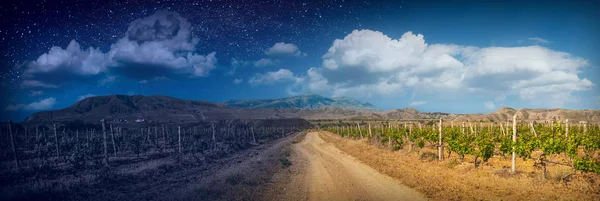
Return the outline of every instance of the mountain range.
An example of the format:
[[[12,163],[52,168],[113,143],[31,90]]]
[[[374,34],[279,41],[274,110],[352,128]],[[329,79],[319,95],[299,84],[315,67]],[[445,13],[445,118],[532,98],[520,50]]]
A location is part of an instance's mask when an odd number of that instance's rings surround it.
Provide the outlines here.
[[[383,111],[368,103],[361,102],[348,98],[328,98],[316,95],[308,95],[277,99],[249,100],[231,100],[217,103],[195,100],[186,100],[160,95],[147,96],[137,95],[131,96],[125,95],[91,96],[65,108],[56,110],[38,112],[28,117],[25,122],[40,122],[80,120],[94,122],[103,119],[132,122],[139,120],[161,122],[190,122],[235,119],[270,119],[293,118],[316,119],[369,119],[392,120],[405,120],[444,119],[454,121],[491,121],[500,122],[509,120],[516,112],[520,120],[528,120],[541,121],[570,119],[574,122],[581,121],[600,122],[600,111],[596,110],[536,109],[523,109],[517,110],[506,107],[488,114],[454,114],[438,112],[421,112],[411,108],[398,109]]]

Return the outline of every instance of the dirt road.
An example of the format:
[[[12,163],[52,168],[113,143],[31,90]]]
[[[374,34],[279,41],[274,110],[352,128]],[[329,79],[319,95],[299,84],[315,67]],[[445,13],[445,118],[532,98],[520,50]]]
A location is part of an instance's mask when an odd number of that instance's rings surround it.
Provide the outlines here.
[[[416,191],[405,186],[388,176],[382,174],[370,167],[359,162],[355,159],[322,140],[317,132],[312,132],[307,134],[302,142],[293,145],[292,150],[293,150],[292,161],[294,168],[290,171],[294,173],[288,181],[287,185],[283,187],[284,191],[279,196],[268,199],[301,200],[427,200],[424,196]]]
[[[82,190],[82,194],[76,195],[73,200],[85,199],[90,200],[334,200],[425,200],[424,196],[393,179],[380,173],[337,149],[333,144],[327,143],[319,137],[318,132],[311,132],[304,135],[297,133],[277,140],[271,141],[202,166],[183,166],[170,159],[161,159],[151,163],[156,165],[158,170],[132,176],[116,174],[110,182],[88,187]],[[150,166],[144,162],[144,166]]]

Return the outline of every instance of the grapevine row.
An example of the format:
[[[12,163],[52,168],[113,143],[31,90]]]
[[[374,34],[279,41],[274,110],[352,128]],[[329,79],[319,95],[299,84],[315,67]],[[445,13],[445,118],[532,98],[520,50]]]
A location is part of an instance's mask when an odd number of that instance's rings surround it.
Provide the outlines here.
[[[473,162],[476,166],[482,162],[486,162],[495,155],[499,155],[505,157],[514,153],[514,156],[525,160],[535,160],[535,164],[541,166],[545,178],[547,164],[551,163],[570,166],[575,170],[600,173],[600,129],[598,125],[590,124],[569,124],[567,120],[563,122],[551,122],[547,124],[530,122],[515,122],[514,127],[509,122],[489,123],[467,123],[455,124],[455,122],[440,122],[425,124],[418,122],[402,122],[394,123],[386,122],[373,124],[364,122],[348,123],[341,122],[322,126],[324,130],[337,134],[343,137],[377,139],[391,150],[398,150],[408,146],[408,152],[412,152],[415,147],[422,148],[426,146],[438,149],[438,156],[439,160],[456,153],[462,161],[468,155],[475,157]],[[568,164],[548,160],[550,155],[561,155],[562,153],[568,157]],[[513,139],[513,131],[516,138]]]

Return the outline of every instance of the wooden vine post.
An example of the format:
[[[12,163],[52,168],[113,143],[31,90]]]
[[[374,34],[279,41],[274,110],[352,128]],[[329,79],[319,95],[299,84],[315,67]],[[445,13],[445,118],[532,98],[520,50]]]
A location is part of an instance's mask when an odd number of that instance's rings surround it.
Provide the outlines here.
[[[371,139],[372,135],[371,126],[369,122],[368,124],[369,130],[369,136]]]
[[[179,125],[178,128],[178,153],[180,154],[182,153],[181,140],[181,129]]]
[[[409,154],[412,150],[412,149],[414,142],[413,142],[409,140],[411,138],[407,138],[407,140],[409,143],[409,152],[408,150]],[[412,121],[409,125],[409,136],[412,136]]]
[[[257,144],[257,143],[254,130],[252,126],[250,127],[251,131],[254,145],[255,144]]]
[[[569,130],[569,121],[567,118],[565,121],[565,137],[568,138]]]
[[[55,139],[55,143],[56,153],[57,157],[60,157],[60,154],[59,149],[60,151],[58,137],[57,133],[56,124],[53,124],[54,135]]]
[[[117,155],[116,144],[115,142],[113,128],[111,123],[110,125],[110,131],[112,144],[113,150],[113,154],[115,158]]]
[[[514,174],[516,173],[516,151],[515,153],[516,148],[514,144],[517,142],[517,137],[516,122],[517,114],[515,113],[513,117],[513,134],[512,138],[513,142],[512,153],[512,164],[511,173]]]
[[[438,127],[439,131],[439,135],[438,150],[438,158],[440,161],[444,159],[443,155],[442,132],[442,118],[440,118]]]
[[[363,135],[361,129],[360,130],[360,125],[357,121],[357,127],[360,133],[361,140],[362,138],[363,140]]]
[[[393,133],[391,122],[388,122],[388,126],[389,134],[388,133],[389,144],[390,148],[393,148],[392,141],[391,143],[392,139],[391,140]]]
[[[212,131],[212,137],[213,145],[213,149],[216,148],[216,134],[214,122],[212,125],[211,123]]]
[[[483,128],[483,123],[484,122],[480,121],[479,129],[477,133],[481,133]]]
[[[104,157],[103,161],[104,165],[108,167],[109,165],[109,157],[107,149],[108,149],[107,140],[107,136],[105,124],[105,120],[103,118],[101,121],[102,125],[103,139],[103,143]]]
[[[474,130],[471,122],[469,122],[469,126],[471,133],[471,135],[476,135],[474,133],[476,132]]]
[[[15,164],[16,169],[19,169],[20,167],[20,165],[17,154],[16,149],[14,137],[12,131],[12,126],[11,128],[12,121],[9,121],[8,126],[11,143],[11,146],[13,154],[13,157]]]
[[[534,127],[533,122],[530,122],[530,127],[531,131],[534,135],[537,139],[537,134]]]
[[[349,124],[347,127],[347,136],[345,137],[349,137],[350,135],[350,128],[351,128]]]

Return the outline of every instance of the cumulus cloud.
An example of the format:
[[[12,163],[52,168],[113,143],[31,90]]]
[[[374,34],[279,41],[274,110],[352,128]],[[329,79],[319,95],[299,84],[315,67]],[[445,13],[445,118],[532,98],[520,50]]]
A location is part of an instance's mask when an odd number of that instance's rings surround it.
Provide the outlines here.
[[[413,101],[415,102],[411,102],[410,105],[411,106],[418,106],[423,105],[427,103],[426,101]]]
[[[111,59],[117,62],[116,69],[125,75],[137,78],[147,78],[169,74],[189,74],[194,77],[198,77],[207,76],[210,71],[216,67],[216,52],[212,52],[206,55],[202,55],[195,53],[195,46],[199,43],[199,38],[192,37],[191,32],[191,24],[177,13],[168,11],[158,11],[151,16],[137,19],[131,22],[124,37],[118,40],[115,44],[111,45],[111,49],[108,53]],[[142,73],[138,70],[143,70]]]
[[[43,94],[43,92],[41,91],[32,91],[27,95],[32,96],[39,96]]]
[[[534,42],[535,43],[544,44],[551,43],[547,40],[539,37],[531,37],[527,39]]]
[[[264,84],[271,84],[284,81],[290,81],[299,82],[303,80],[303,78],[297,77],[290,70],[286,69],[279,69],[278,71],[274,71],[256,75],[249,80],[248,83],[255,85]]]
[[[336,39],[326,54],[322,55],[322,66],[309,69],[302,90],[327,93],[332,95],[357,97],[398,94],[406,90],[412,90],[420,93],[452,95],[454,93],[483,95],[496,99],[503,99],[507,96],[517,96],[521,99],[549,107],[559,107],[568,102],[577,100],[572,96],[572,92],[588,90],[595,84],[579,75],[580,69],[589,65],[587,60],[539,46],[511,47],[476,47],[451,44],[426,44],[424,35],[407,32],[397,39],[393,39],[381,32],[369,30],[355,30],[342,39]]]
[[[29,63],[23,75],[25,78],[40,82],[46,82],[50,84],[55,84],[81,76],[91,76],[99,74],[105,71],[110,63],[110,61],[107,55],[96,48],[90,47],[86,49],[82,49],[78,41],[72,40],[65,49],[58,46],[55,46],[50,49],[48,53],[44,53],[35,60]]]
[[[484,102],[484,107],[489,110],[491,110],[495,108],[496,107],[494,103],[490,101],[486,102]]]
[[[93,94],[85,94],[87,95],[83,95],[78,97],[78,101],[80,101],[87,98],[97,96]]]
[[[52,47],[48,52],[41,55],[34,61],[29,62],[23,75],[29,82],[21,85],[25,88],[30,87],[38,87],[55,88],[66,82],[76,79],[85,80],[93,76],[101,80],[103,76],[96,76],[109,72],[140,80],[149,79],[160,76],[197,77],[207,76],[216,66],[217,60],[215,51],[205,55],[196,53],[196,46],[201,39],[192,36],[190,23],[176,12],[160,10],[149,16],[137,19],[130,23],[125,35],[116,42],[110,46],[110,50],[106,53],[97,48],[91,47],[84,49],[77,41],[73,40],[64,48],[57,46]],[[106,84],[114,77],[108,76]]]
[[[239,79],[234,79],[233,82],[235,84],[239,84],[243,82],[243,79],[241,79],[237,78]]]
[[[26,110],[42,110],[51,109],[56,103],[56,99],[52,97],[44,99],[43,99],[37,102],[33,102],[29,104],[24,104],[8,105],[5,109],[5,110],[14,111],[23,109]]]
[[[280,55],[287,55],[302,56],[306,56],[306,53],[301,52],[298,47],[297,45],[290,43],[280,42],[275,44],[264,52],[267,55],[273,56]]]

